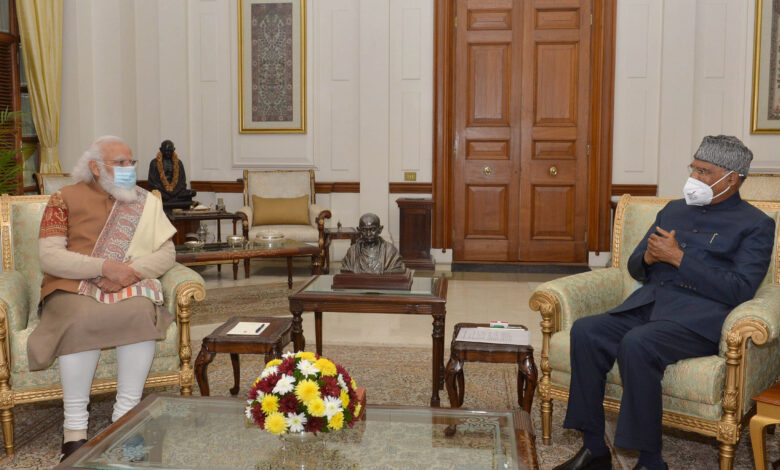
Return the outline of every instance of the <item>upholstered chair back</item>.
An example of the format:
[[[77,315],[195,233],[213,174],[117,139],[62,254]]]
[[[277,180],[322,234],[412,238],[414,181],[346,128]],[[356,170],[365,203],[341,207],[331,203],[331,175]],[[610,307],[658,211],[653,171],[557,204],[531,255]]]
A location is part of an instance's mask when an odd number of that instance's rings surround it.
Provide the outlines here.
[[[50,195],[56,193],[63,187],[67,185],[74,184],[76,181],[70,174],[66,173],[62,174],[58,173],[35,173],[34,175],[41,195]]]
[[[244,192],[244,206],[252,206],[252,195],[267,198],[293,198],[308,195],[310,204],[315,203],[314,176],[313,170],[276,170],[250,171],[246,170],[244,176],[246,182]]]
[[[743,199],[761,201],[780,201],[780,174],[751,174],[746,179],[740,188],[740,193]]]
[[[40,196],[25,196],[2,199],[2,243],[3,249],[2,258],[4,271],[16,271],[21,274],[29,286],[40,286],[43,276],[38,259],[38,237],[41,219],[49,198],[48,194]],[[9,320],[24,323],[10,326],[22,328],[27,326],[28,318],[37,325],[37,315],[32,315],[30,310],[37,306],[40,295],[40,289],[31,288],[26,290],[27,294],[28,307],[27,317],[10,317]]]

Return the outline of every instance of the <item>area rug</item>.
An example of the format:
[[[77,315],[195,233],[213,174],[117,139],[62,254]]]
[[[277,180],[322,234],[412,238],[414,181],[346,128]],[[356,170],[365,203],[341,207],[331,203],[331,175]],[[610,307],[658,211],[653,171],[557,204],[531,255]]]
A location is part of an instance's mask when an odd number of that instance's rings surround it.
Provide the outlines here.
[[[430,397],[430,374],[431,352],[428,348],[383,347],[330,345],[326,344],[322,354],[344,365],[359,385],[367,388],[368,404],[406,404],[427,407]],[[62,408],[60,400],[15,407],[16,457],[0,459],[0,468],[17,469],[47,469],[57,464],[61,439]],[[465,396],[464,407],[488,409],[517,409],[515,365],[465,363]],[[671,469],[714,469],[718,467],[716,440],[695,434],[664,428],[664,456]],[[561,429],[566,405],[554,401],[553,424],[553,445],[542,445],[540,436],[541,430],[539,400],[535,398],[531,417],[537,434],[536,442],[540,469],[548,470],[572,456],[580,447],[579,433]],[[228,396],[233,382],[229,355],[219,353],[209,367],[209,382],[212,396]],[[92,398],[89,437],[93,436],[108,426],[114,399],[110,394]],[[245,396],[251,384],[263,367],[261,356],[241,355],[240,396]],[[749,434],[746,428],[736,449],[735,470],[748,470],[753,468]],[[623,470],[633,469],[638,453],[613,447],[613,468]],[[767,452],[771,462],[780,455],[780,437],[767,435]],[[610,448],[617,416],[608,413],[606,438]],[[147,391],[147,393],[179,393],[175,386]],[[442,406],[449,406],[447,391],[441,391]],[[200,346],[193,343],[193,352],[198,351]],[[195,384],[194,395],[200,394]]]
[[[288,289],[286,281],[265,284],[220,288],[213,288],[207,289],[206,298],[203,302],[196,302],[192,308],[191,325],[199,325],[221,323],[233,316],[244,315],[253,315],[276,316],[290,315],[288,297],[292,293],[297,291],[307,281],[301,280],[293,283],[292,289]]]

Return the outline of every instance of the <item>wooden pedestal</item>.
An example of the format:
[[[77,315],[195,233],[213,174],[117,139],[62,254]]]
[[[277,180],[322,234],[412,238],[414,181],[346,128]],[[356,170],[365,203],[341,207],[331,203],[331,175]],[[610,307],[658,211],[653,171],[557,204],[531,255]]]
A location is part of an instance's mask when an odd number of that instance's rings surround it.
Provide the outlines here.
[[[433,270],[435,265],[430,254],[432,233],[431,224],[433,203],[432,199],[401,198],[396,201],[400,210],[400,253],[406,266],[414,269]]]

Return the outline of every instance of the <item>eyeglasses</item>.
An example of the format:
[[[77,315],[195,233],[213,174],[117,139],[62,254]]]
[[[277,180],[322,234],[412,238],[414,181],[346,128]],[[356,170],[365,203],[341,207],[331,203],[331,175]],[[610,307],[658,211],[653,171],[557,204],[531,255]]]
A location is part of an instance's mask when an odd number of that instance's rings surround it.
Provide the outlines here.
[[[704,177],[708,177],[712,175],[713,173],[712,171],[706,168],[695,166],[691,164],[688,167],[689,173],[692,174],[694,173],[699,176]]]
[[[125,167],[134,166],[137,164],[137,160],[133,159],[121,159],[119,160],[115,160],[109,163],[111,163],[111,164],[98,161],[98,163],[105,165],[103,166],[121,167]]]

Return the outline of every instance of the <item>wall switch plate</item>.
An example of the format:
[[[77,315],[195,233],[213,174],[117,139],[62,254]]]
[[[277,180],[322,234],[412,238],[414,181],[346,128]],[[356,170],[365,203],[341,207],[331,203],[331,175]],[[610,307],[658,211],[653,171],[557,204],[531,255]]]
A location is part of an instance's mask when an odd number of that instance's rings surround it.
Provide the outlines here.
[[[416,181],[416,172],[404,172],[404,181]]]

